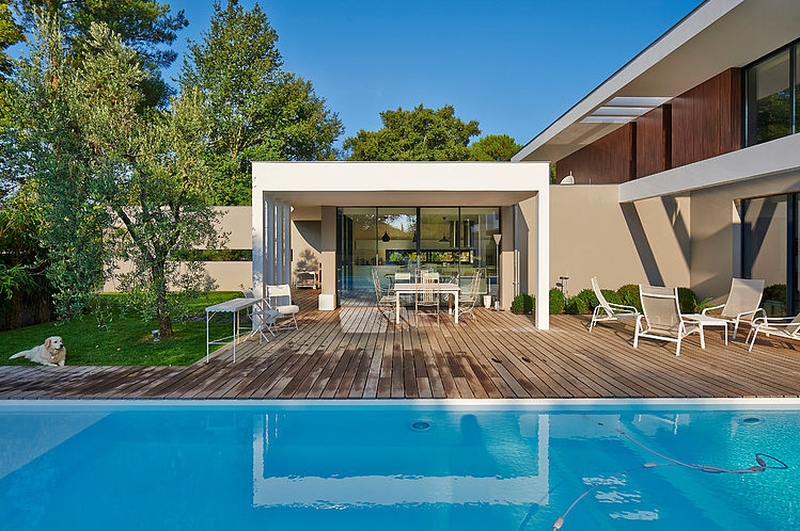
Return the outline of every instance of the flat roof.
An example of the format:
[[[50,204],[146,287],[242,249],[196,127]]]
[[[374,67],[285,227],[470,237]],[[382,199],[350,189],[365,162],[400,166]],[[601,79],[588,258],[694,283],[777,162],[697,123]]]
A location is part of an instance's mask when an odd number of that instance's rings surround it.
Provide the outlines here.
[[[448,205],[469,206],[509,206],[534,196],[543,187],[549,185],[549,166],[545,163],[513,164],[506,162],[378,162],[321,161],[317,162],[252,162],[253,188],[290,203],[293,207],[326,206],[444,206]]]

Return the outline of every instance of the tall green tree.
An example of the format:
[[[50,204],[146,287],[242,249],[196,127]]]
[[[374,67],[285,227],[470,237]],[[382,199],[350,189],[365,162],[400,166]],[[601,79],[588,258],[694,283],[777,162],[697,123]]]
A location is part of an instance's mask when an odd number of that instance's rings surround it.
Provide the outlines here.
[[[510,161],[512,156],[520,150],[523,146],[518,145],[513,138],[507,135],[487,135],[474,142],[470,147],[470,160],[481,161]]]
[[[360,130],[355,137],[349,137],[342,143],[345,149],[350,151],[349,160],[380,161],[406,160],[411,161],[458,161],[469,160],[470,156],[469,142],[471,137],[480,135],[479,123],[473,120],[466,123],[456,117],[453,106],[446,105],[436,111],[419,105],[410,111],[399,108],[395,111],[388,110],[380,113],[384,128],[374,132]]]
[[[218,247],[220,238],[215,228],[217,216],[206,201],[208,174],[202,157],[210,131],[206,111],[199,93],[183,93],[164,110],[143,108],[144,93],[141,82],[149,73],[142,68],[139,53],[125,45],[105,24],[93,23],[79,53],[80,60],[70,53],[53,17],[43,17],[29,58],[20,65],[15,101],[17,142],[21,147],[15,153],[15,169],[36,186],[42,208],[43,240],[51,258],[50,275],[58,291],[57,308],[63,316],[74,315],[84,309],[107,274],[122,260],[132,263],[133,270],[124,276],[123,288],[157,318],[162,336],[172,336],[171,310],[179,292],[200,289],[205,279],[198,269],[173,260],[174,255],[192,246]]]
[[[201,41],[191,43],[181,72],[180,83],[184,91],[189,87],[198,87],[206,98],[212,121],[212,139],[207,160],[214,174],[213,196],[216,203],[222,205],[243,205],[251,202],[251,160],[308,160],[331,159],[336,155],[332,144],[344,130],[338,115],[327,109],[325,100],[316,95],[310,82],[284,70],[281,56],[277,48],[278,35],[270,25],[267,15],[257,3],[251,11],[244,10],[236,0],[229,0],[224,8],[216,1],[209,30],[203,33]]]
[[[142,104],[149,107],[165,105],[172,90],[161,76],[161,69],[170,66],[178,55],[170,47],[177,37],[177,32],[186,27],[188,23],[183,10],[173,14],[168,3],[163,3],[153,0],[15,0],[17,10],[21,13],[24,26],[29,33],[35,29],[37,12],[55,18],[64,36],[67,49],[77,51],[82,49],[81,43],[89,38],[90,29],[93,23],[103,23],[121,37],[122,42],[137,52],[144,69],[149,75],[140,81],[145,97]]]

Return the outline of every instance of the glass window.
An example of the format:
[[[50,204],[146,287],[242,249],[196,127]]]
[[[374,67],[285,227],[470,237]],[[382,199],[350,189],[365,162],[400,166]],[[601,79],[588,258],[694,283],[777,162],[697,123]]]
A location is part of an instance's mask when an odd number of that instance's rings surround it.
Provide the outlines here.
[[[766,285],[762,306],[771,316],[787,315],[787,271],[790,266],[787,261],[787,241],[788,219],[787,213],[788,199],[785,195],[743,200],[743,234],[743,277],[765,279]]]
[[[792,131],[792,84],[790,78],[790,50],[786,50],[760,62],[749,69],[747,73],[748,115],[748,145],[753,145],[789,135]]]

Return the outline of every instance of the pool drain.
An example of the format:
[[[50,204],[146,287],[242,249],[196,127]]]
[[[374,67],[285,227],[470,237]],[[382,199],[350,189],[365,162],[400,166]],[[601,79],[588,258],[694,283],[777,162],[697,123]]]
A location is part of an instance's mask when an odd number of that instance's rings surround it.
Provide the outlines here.
[[[417,421],[412,424],[412,429],[416,431],[426,431],[430,429],[430,423],[426,421]]]
[[[740,420],[744,424],[751,425],[760,424],[763,420],[757,417],[747,417]]]

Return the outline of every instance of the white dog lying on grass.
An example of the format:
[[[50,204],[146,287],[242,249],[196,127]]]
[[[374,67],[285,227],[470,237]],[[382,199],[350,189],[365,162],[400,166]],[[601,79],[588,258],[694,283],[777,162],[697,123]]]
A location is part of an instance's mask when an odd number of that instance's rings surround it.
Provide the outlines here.
[[[63,344],[61,336],[53,336],[46,339],[43,345],[37,346],[31,349],[14,354],[8,359],[13,359],[23,357],[33,362],[51,366],[57,366],[64,367],[66,355],[66,350]]]

